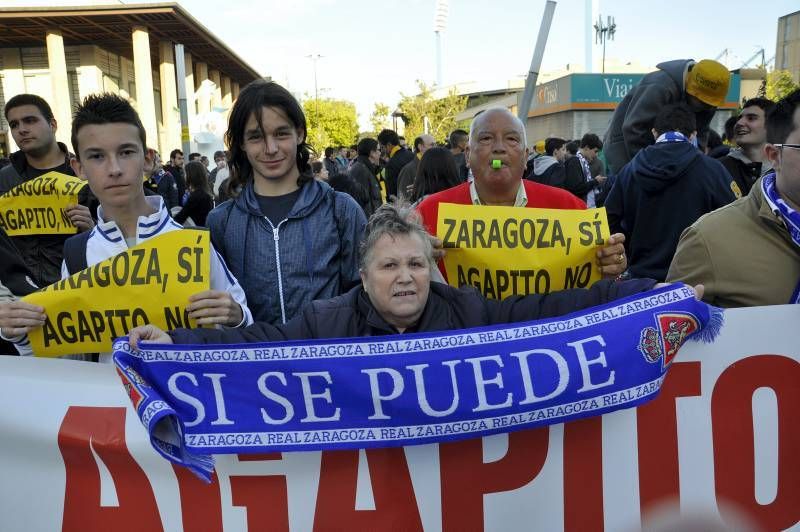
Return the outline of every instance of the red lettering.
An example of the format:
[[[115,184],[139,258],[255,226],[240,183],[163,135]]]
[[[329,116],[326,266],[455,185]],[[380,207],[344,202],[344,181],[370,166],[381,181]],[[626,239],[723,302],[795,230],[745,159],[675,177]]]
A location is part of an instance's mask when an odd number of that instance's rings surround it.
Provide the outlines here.
[[[422,530],[421,520],[403,448],[366,449],[366,455],[372,486],[375,510],[355,510],[357,476],[358,470],[358,451],[327,451],[322,453],[319,488],[314,519],[314,530],[342,529],[353,530]]]
[[[241,454],[237,455],[237,459],[241,462],[254,461],[282,460],[282,453],[278,452],[271,452],[269,453],[263,453]]]
[[[193,474],[188,468],[173,464],[173,469],[178,482],[180,496],[183,527],[184,532],[200,532],[210,530],[222,530],[221,500],[218,479],[215,472],[212,476],[211,483],[206,483]]]
[[[537,476],[544,464],[548,450],[549,427],[512,432],[508,434],[508,451],[504,457],[492,463],[483,463],[482,439],[473,439],[439,444],[441,477],[442,511],[443,530],[467,530],[482,529],[484,522],[483,495],[517,489],[528,484]]]
[[[699,396],[701,392],[701,362],[684,362],[672,364],[657,398],[637,408],[639,475],[640,505],[643,516],[657,504],[670,500],[679,500],[679,480],[676,401],[677,397]]]
[[[126,409],[119,407],[81,407],[71,406],[68,410],[59,429],[58,444],[66,468],[66,482],[62,531],[120,531],[163,530],[158,509],[150,483],[144,472],[131,455],[125,443],[125,427]],[[92,450],[96,453],[106,466],[114,481],[118,502],[117,507],[104,507],[100,505],[101,484],[99,471]]]
[[[230,478],[233,505],[245,507],[247,516],[247,530],[289,530],[288,511],[288,502],[285,476],[236,476]]]
[[[800,403],[800,363],[787,357],[775,355],[759,355],[740,360],[726,369],[717,380],[712,396],[712,419],[716,492],[719,498],[725,498],[737,504],[754,518],[767,530],[783,530],[795,526],[800,518],[800,439],[800,427],[795,419]],[[777,397],[778,433],[778,485],[775,499],[770,504],[760,504],[755,498],[755,468],[752,399],[754,391],[763,387],[772,389]]]
[[[564,530],[599,531],[604,530],[603,487],[602,446],[602,417],[598,416],[565,423],[564,428]]]
[[[288,495],[286,481],[286,477],[282,475],[270,475],[268,476],[231,476],[230,480],[233,506],[246,507],[247,521],[247,530],[253,531],[262,530],[278,531],[283,530],[289,530],[288,503]],[[281,460],[281,453],[265,453],[267,454],[238,455],[238,459],[243,462],[252,461]],[[207,530],[214,529],[208,526]]]

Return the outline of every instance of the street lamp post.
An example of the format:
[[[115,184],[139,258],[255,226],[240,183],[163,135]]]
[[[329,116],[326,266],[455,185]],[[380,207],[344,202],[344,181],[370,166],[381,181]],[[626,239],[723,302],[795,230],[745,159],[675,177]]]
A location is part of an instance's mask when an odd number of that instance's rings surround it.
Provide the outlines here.
[[[446,29],[447,20],[449,12],[449,5],[448,0],[437,0],[436,4],[434,20],[434,30],[436,38],[436,81],[437,87],[441,88],[443,82],[442,79],[442,60],[441,39],[441,35]]]
[[[319,88],[317,84],[317,61],[323,58],[323,56],[319,54],[309,54],[305,57],[312,60],[314,67],[314,114],[318,116],[316,116],[316,129],[319,130]],[[319,131],[316,132],[319,134]]]
[[[310,54],[304,57],[311,59],[313,63],[314,78],[315,98],[315,112],[316,116],[317,124],[319,124],[319,96],[317,78],[317,61],[324,57],[319,54]]]
[[[602,72],[605,73],[605,58],[606,44],[607,40],[614,40],[614,36],[616,31],[616,25],[612,16],[608,16],[606,24],[603,23],[602,16],[598,16],[598,21],[595,23],[594,27],[596,35],[596,42],[602,43],[603,47],[602,66]]]

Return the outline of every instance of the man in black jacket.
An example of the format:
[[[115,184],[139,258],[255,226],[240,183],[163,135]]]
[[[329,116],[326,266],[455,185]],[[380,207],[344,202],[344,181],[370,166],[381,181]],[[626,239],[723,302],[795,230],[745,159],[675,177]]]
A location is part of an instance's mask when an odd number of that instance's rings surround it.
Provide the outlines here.
[[[324,166],[328,173],[329,178],[334,176],[340,173],[340,167],[337,161],[336,156],[336,152],[335,148],[331,147],[326,147],[324,153],[324,158],[322,162]]]
[[[57,124],[49,104],[39,96],[28,94],[20,94],[10,99],[3,110],[13,138],[20,150],[10,155],[11,163],[0,170],[0,196],[19,185],[49,172],[54,171],[69,175],[75,175],[69,163],[71,158],[66,146],[56,141]],[[70,235],[28,235],[10,237],[37,285],[43,287],[60,280],[64,241]],[[87,185],[79,193],[79,204],[69,207],[66,211],[72,222],[81,232],[91,229],[94,225],[90,207],[95,200]]]
[[[183,152],[179,149],[175,149],[170,152],[170,165],[163,165],[163,169],[172,174],[176,184],[178,194],[179,204],[182,199],[186,190],[186,182],[184,170],[184,165],[185,161]]]
[[[402,168],[398,178],[397,185],[398,190],[397,197],[407,201],[411,198],[414,181],[417,171],[418,164],[425,152],[430,148],[436,145],[434,137],[427,134],[423,134],[415,138],[414,143],[414,150],[415,156]]]
[[[552,137],[545,140],[545,155],[540,156],[528,161],[532,171],[526,174],[528,179],[547,185],[564,188],[566,177],[564,161],[566,157],[566,140],[556,137]]]
[[[458,170],[459,177],[463,183],[469,179],[469,169],[467,165],[465,152],[469,137],[469,133],[462,129],[456,129],[450,133],[449,138],[450,148],[451,152],[454,156]]]
[[[581,138],[580,147],[576,156],[567,160],[565,166],[566,177],[563,186],[567,190],[585,202],[589,208],[595,207],[595,192],[606,180],[606,176],[600,175],[592,178],[590,167],[591,163],[597,158],[597,154],[603,148],[603,144],[596,134],[587,133]]]
[[[379,185],[376,175],[379,168],[380,152],[377,140],[370,138],[363,138],[357,145],[357,158],[350,167],[348,173],[350,190],[348,192],[362,208],[367,218],[382,204]]]
[[[162,197],[165,205],[170,212],[176,207],[181,208],[180,199],[176,182],[174,176],[162,167],[157,152],[151,148],[147,148],[145,154],[145,164],[144,169],[146,180],[144,184],[145,190]]]
[[[386,185],[386,193],[387,201],[392,201],[397,195],[397,183],[400,172],[405,165],[413,159],[414,155],[409,151],[405,149],[401,146],[398,134],[394,130],[385,129],[380,132],[377,138],[378,142],[381,146],[389,160],[385,168],[385,173],[384,177]]]
[[[730,150],[728,154],[719,160],[732,176],[736,184],[735,194],[740,197],[748,194],[755,181],[772,168],[764,153],[767,133],[765,115],[776,105],[771,100],[758,97],[746,101],[735,125],[733,139],[738,147]]]

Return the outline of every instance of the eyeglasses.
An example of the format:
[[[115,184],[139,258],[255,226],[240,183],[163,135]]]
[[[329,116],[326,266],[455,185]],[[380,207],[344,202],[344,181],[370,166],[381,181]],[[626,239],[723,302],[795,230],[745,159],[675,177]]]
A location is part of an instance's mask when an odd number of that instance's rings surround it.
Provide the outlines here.
[[[777,148],[787,148],[796,150],[800,150],[800,144],[772,144]]]

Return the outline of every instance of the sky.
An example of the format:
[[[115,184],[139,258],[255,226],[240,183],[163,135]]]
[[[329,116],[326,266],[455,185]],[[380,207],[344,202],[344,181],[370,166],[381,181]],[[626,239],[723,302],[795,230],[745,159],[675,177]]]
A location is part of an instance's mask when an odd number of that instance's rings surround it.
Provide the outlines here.
[[[376,101],[395,107],[402,94],[415,94],[417,78],[433,85],[436,80],[436,46],[433,28],[436,0],[413,0],[380,2],[361,0],[180,0],[180,5],[258,71],[287,87],[298,96],[315,96],[314,61],[306,56],[321,55],[316,61],[317,89],[320,97],[343,99],[355,102],[362,130],[369,128],[369,117]],[[614,17],[617,27],[615,40],[607,42],[607,61],[634,62],[651,68],[661,61],[682,58],[713,58],[728,48],[728,68],[738,68],[762,46],[768,60],[775,55],[777,18],[798,10],[797,0],[744,1],[730,0],[724,2],[676,0],[657,2],[637,0],[594,0],[596,14]],[[443,86],[474,81],[480,87],[504,88],[511,79],[522,79],[528,71],[546,0],[449,0],[449,14],[442,38]],[[558,0],[541,68],[542,73],[584,63],[585,0]],[[5,0],[6,7],[44,4],[27,0]],[[81,5],[100,2],[67,0],[53,3]],[[593,47],[596,59],[602,54],[600,46]]]

